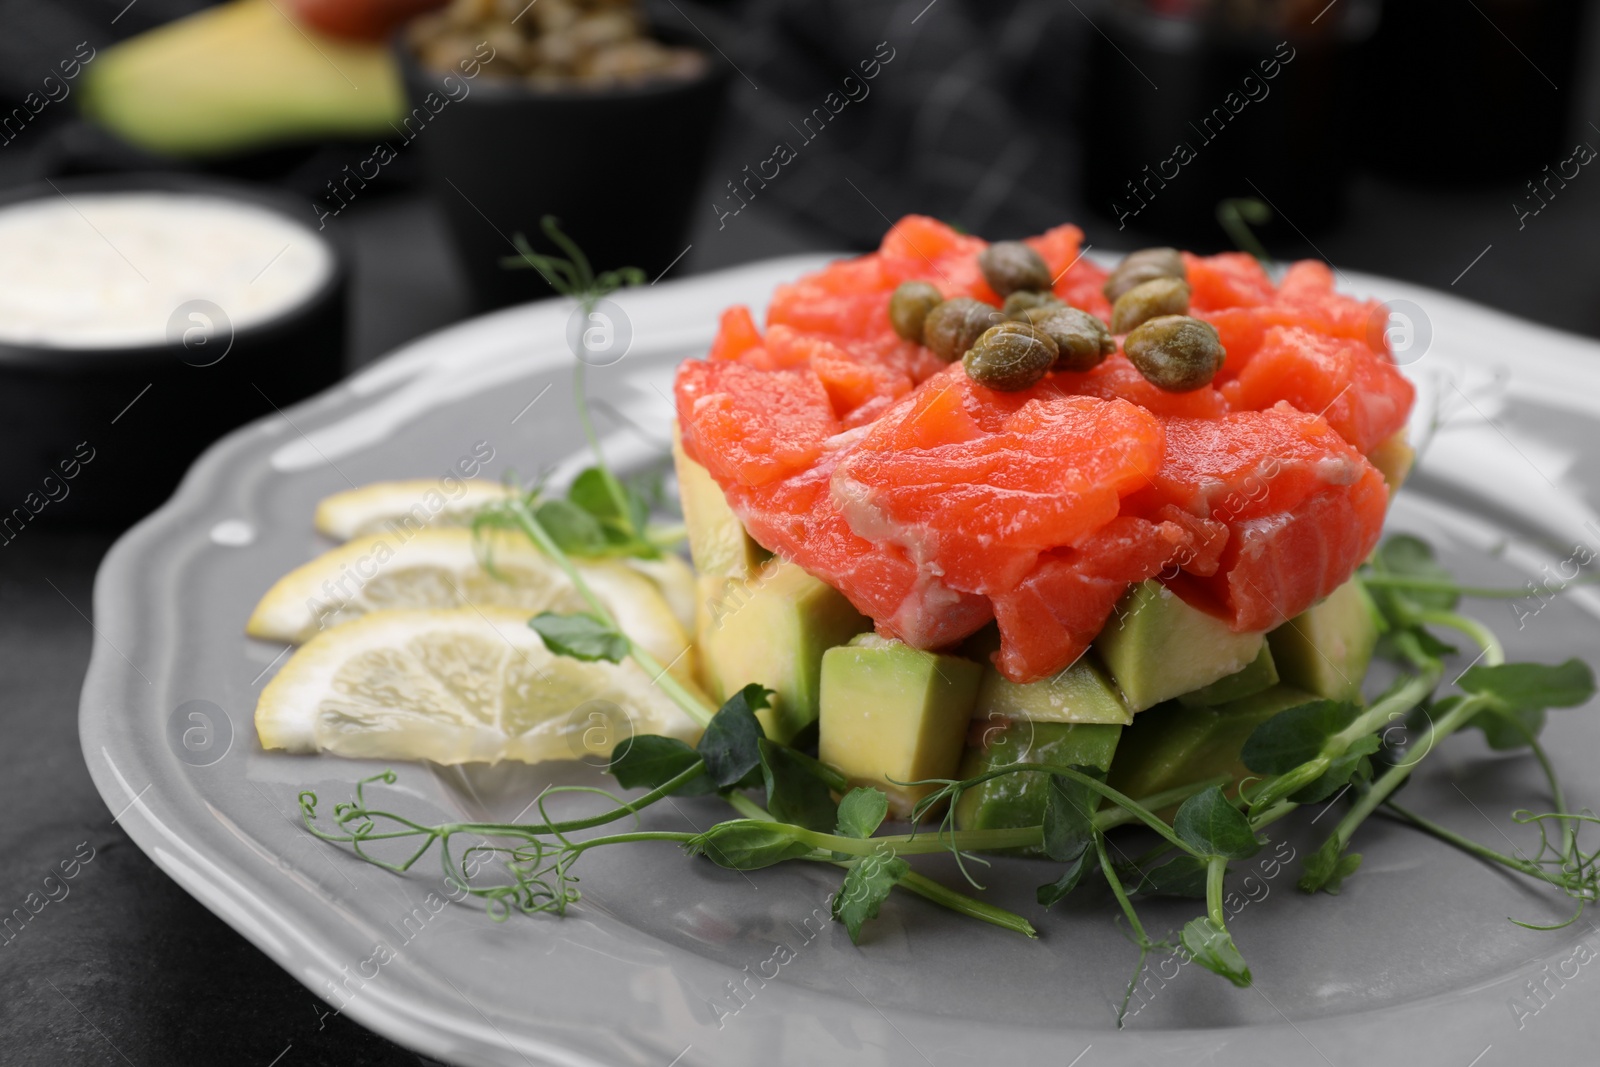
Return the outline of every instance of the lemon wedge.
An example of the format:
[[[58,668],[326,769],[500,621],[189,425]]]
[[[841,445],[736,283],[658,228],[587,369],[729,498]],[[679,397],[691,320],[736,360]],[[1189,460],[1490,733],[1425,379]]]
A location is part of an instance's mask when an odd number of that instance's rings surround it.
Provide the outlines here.
[[[360,537],[327,552],[285,575],[260,600],[245,627],[251,637],[300,644],[324,631],[376,610],[496,605],[518,609],[523,621],[542,611],[564,613],[593,611],[563,571],[518,532],[489,530],[480,540],[463,527],[422,528],[405,539],[393,532]],[[685,683],[694,679],[695,657],[688,634],[655,583],[621,562],[589,559],[574,565],[623,631]]]
[[[466,525],[479,509],[517,495],[518,490],[500,483],[482,479],[455,480],[453,489],[437,478],[377,482],[328,496],[318,503],[314,517],[314,526],[318,532],[334,540],[343,541],[387,531],[400,536],[407,536],[426,526]]]
[[[637,734],[663,734],[694,743],[701,729],[634,663],[583,662],[548,652],[539,636],[526,625],[526,611],[494,605],[451,609],[378,611],[323,632],[297,650],[262,692],[256,711],[256,729],[263,747],[299,753],[326,752],[353,758],[426,759],[447,765],[471,762],[577,760],[598,764]]]

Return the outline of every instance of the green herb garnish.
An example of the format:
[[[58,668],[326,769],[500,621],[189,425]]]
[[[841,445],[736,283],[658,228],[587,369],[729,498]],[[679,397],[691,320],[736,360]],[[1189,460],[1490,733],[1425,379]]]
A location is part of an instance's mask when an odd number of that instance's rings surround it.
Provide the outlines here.
[[[1505,664],[1498,643],[1483,625],[1452,610],[1463,591],[1435,564],[1430,550],[1414,538],[1392,538],[1363,571],[1387,629],[1387,649],[1411,670],[1369,707],[1320,700],[1286,710],[1256,728],[1242,752],[1247,767],[1257,774],[1232,798],[1223,779],[1199,782],[1137,801],[1106,785],[1099,770],[1017,762],[969,779],[917,783],[936,787],[917,807],[911,834],[881,833],[888,798],[876,788],[851,788],[811,756],[765,737],[754,713],[767,704],[768,690],[750,685],[714,711],[673,681],[662,667],[621,633],[525,500],[505,506],[529,536],[564,567],[594,608],[594,615],[542,615],[531,622],[555,653],[583,658],[633,658],[707,729],[697,749],[667,737],[636,736],[609,768],[621,787],[650,790],[632,802],[597,789],[549,788],[536,801],[542,821],[516,824],[446,823],[428,827],[367,806],[364,786],[396,781],[392,771],[357,784],[355,801],[335,806],[333,831],[319,826],[315,793],[300,796],[306,826],[325,840],[348,844],[362,859],[405,872],[437,843],[445,877],[485,901],[496,920],[512,911],[561,913],[579,896],[570,870],[585,850],[606,845],[666,840],[729,869],[750,871],[793,860],[834,863],[847,869],[832,911],[856,941],[894,887],[1003,928],[1035,937],[1028,919],[931,881],[914,870],[908,857],[943,852],[965,865],[980,851],[1036,846],[1061,868],[1036,894],[1046,908],[1097,880],[1105,884],[1127,923],[1139,957],[1118,1015],[1122,1017],[1151,952],[1177,951],[1240,987],[1251,984],[1250,969],[1227,924],[1222,899],[1230,862],[1249,858],[1261,848],[1263,830],[1301,805],[1344,793],[1351,804],[1321,847],[1306,859],[1299,887],[1336,893],[1361,863],[1347,845],[1362,822],[1380,809],[1476,856],[1554,887],[1578,902],[1573,921],[1600,893],[1600,851],[1579,848],[1577,831],[1596,816],[1566,811],[1564,794],[1538,738],[1546,709],[1584,704],[1594,693],[1593,675],[1584,664]],[[1528,747],[1546,774],[1553,810],[1516,812],[1513,821],[1539,827],[1541,846],[1532,857],[1504,855],[1391,803],[1392,792],[1444,738],[1468,724],[1482,729],[1496,748]],[[964,791],[992,778],[1033,771],[1052,775],[1044,821],[1039,826],[957,831],[951,812]],[[1459,677],[1461,693],[1432,703],[1432,724],[1404,760],[1385,746],[1385,731],[1402,716],[1432,700],[1444,672],[1438,641],[1427,639],[1427,625],[1449,627],[1477,639],[1483,660]],[[668,796],[716,792],[742,815],[698,833],[633,832],[578,839],[573,835],[631,817]],[[1172,939],[1152,939],[1136,912],[1135,897],[1196,897],[1206,908]],[[550,797],[571,792],[600,793],[614,805],[598,815],[558,822],[544,815]],[[1158,835],[1158,846],[1134,860],[1114,859],[1107,831],[1135,822]],[[464,869],[463,859],[499,858],[503,880],[485,886]],[[372,854],[376,842],[405,839],[413,850],[396,863]],[[463,834],[477,841],[458,859],[450,844]],[[941,805],[946,812],[937,830],[917,829]],[[1180,803],[1170,824],[1155,813]],[[767,806],[745,794],[760,789]]]
[[[564,500],[544,500],[536,505],[537,516],[552,540],[571,555],[587,557],[617,555],[653,558],[682,537],[663,539],[646,528],[652,501],[648,495],[618,478],[607,465],[591,418],[586,391],[586,370],[588,366],[588,330],[578,330],[578,346],[573,372],[574,405],[596,464],[578,475]],[[501,265],[513,269],[535,269],[557,294],[574,302],[586,323],[603,299],[621,288],[644,284],[646,277],[637,267],[625,267],[596,274],[580,248],[561,230],[557,219],[547,215],[541,221],[542,232],[564,255],[537,253],[520,231],[512,237],[519,255],[504,257]]]
[[[1216,206],[1215,213],[1218,223],[1238,248],[1250,254],[1265,266],[1273,261],[1262,243],[1253,231],[1252,226],[1262,226],[1271,222],[1273,215],[1271,208],[1261,200],[1247,197],[1222,199]]]
[[[365,787],[396,782],[393,771],[356,782],[353,800],[333,806],[331,829],[321,825],[315,792],[299,795],[304,823],[311,832],[393,872],[406,872],[436,846],[447,881],[483,901],[497,922],[516,912],[561,914],[579,898],[572,867],[586,851],[603,846],[667,841],[726,868],[750,871],[792,861],[829,863],[846,870],[831,911],[856,942],[897,887],[957,912],[1030,937],[1037,933],[1027,918],[933,881],[913,869],[911,856],[948,852],[975,892],[983,889],[968,870],[980,852],[1031,847],[1057,865],[1035,897],[1046,908],[1087,886],[1106,885],[1139,954],[1117,1014],[1120,1026],[1151,952],[1178,952],[1240,987],[1252,984],[1250,968],[1227,923],[1224,891],[1231,864],[1257,854],[1267,827],[1308,803],[1345,803],[1344,814],[1302,868],[1300,889],[1335,893],[1361,866],[1349,843],[1364,821],[1379,810],[1471,854],[1552,887],[1577,902],[1570,924],[1600,895],[1600,850],[1579,847],[1579,831],[1600,816],[1568,810],[1563,789],[1538,738],[1548,709],[1580,706],[1594,695],[1593,672],[1577,660],[1553,666],[1505,662],[1501,644],[1486,625],[1457,611],[1462,597],[1523,596],[1523,592],[1458,586],[1420,538],[1390,537],[1357,575],[1381,624],[1381,651],[1406,671],[1371,705],[1320,700],[1287,709],[1255,728],[1240,755],[1253,776],[1237,786],[1226,775],[1135,799],[1109,787],[1099,769],[1018,762],[967,779],[898,784],[932,787],[913,812],[911,833],[883,832],[889,797],[875,788],[855,788],[809,754],[765,736],[756,712],[768,706],[771,691],[753,683],[712,709],[628,636],[589,587],[573,559],[596,556],[657,556],[669,542],[649,522],[652,498],[609,472],[587,413],[580,351],[574,389],[596,465],[580,475],[565,498],[522,493],[479,514],[474,529],[518,529],[562,568],[590,609],[586,614],[542,614],[529,622],[553,653],[582,660],[635,661],[705,731],[697,747],[666,737],[636,736],[614,754],[609,770],[621,788],[648,790],[633,801],[595,788],[550,787],[535,799],[538,821],[511,824],[456,822],[425,825],[367,805]],[[1545,775],[1550,811],[1516,811],[1512,821],[1537,827],[1541,844],[1533,856],[1506,856],[1394,804],[1394,791],[1449,735],[1467,726],[1479,728],[1496,750],[1527,748]],[[958,831],[953,812],[964,791],[1001,776],[1044,772],[1051,778],[1040,825]],[[547,217],[543,228],[568,258],[541,256],[519,238],[516,265],[537,268],[558,291],[590,310],[607,291],[641,280],[635,271],[594,275],[582,255]],[[716,793],[738,814],[699,832],[633,831],[580,836],[635,816],[668,797]],[[1152,896],[1203,899],[1205,909],[1174,934],[1153,939],[1140,918],[1134,900]],[[1446,657],[1456,651],[1432,632],[1442,627],[1464,636],[1480,650],[1477,660],[1440,696]],[[558,793],[603,796],[611,806],[591,816],[554,821],[546,809]],[[1107,834],[1132,823],[1155,836],[1155,846],[1130,860]],[[1424,710],[1429,724],[1411,746],[1392,745],[1393,726]],[[1243,203],[1227,202],[1242,217],[1261,222]],[[1170,823],[1157,814],[1178,805]]]

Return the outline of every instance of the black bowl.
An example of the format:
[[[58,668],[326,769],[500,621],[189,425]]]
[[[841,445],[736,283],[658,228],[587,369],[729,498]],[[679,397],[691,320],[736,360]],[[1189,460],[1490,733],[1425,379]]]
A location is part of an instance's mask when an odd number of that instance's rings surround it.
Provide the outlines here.
[[[66,519],[119,523],[131,522],[167,498],[193,459],[211,442],[238,425],[324,389],[342,377],[348,271],[336,248],[304,223],[305,205],[232,183],[180,175],[151,174],[67,179],[0,193],[0,207],[65,195],[145,191],[191,193],[240,201],[275,212],[329,248],[333,268],[321,286],[298,305],[272,319],[232,330],[221,316],[211,316],[214,332],[146,347],[66,348],[0,343],[0,446],[7,460],[0,468],[0,546],[25,534],[27,526]]]
[[[690,217],[725,98],[730,69],[717,55],[709,55],[700,76],[605,89],[539,90],[518,82],[494,81],[483,72],[472,79],[423,69],[402,41],[395,44],[412,112],[391,145],[398,151],[418,151],[433,194],[443,209],[478,303],[484,310],[550,295],[536,271],[504,269],[501,258],[515,253],[510,238],[519,231],[539,250],[555,252],[539,230],[542,216],[553,215],[598,271],[633,265],[655,279],[685,251]],[[669,43],[682,43],[664,32],[656,36]]]

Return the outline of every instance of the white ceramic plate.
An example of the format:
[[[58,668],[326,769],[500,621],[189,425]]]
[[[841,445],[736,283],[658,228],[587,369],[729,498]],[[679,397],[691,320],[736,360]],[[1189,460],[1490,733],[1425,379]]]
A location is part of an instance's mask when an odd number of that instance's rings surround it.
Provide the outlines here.
[[[1367,861],[1341,897],[1303,897],[1292,888],[1297,862],[1239,884],[1243,910],[1231,925],[1257,979],[1246,991],[1170,959],[1157,961],[1124,1031],[1114,1029],[1115,1006],[1135,958],[1106,901],[1087,897],[1044,915],[1031,899],[1045,872],[1029,861],[1001,861],[984,876],[996,900],[1034,918],[1043,938],[1032,943],[896,895],[859,948],[825,918],[836,870],[790,867],[744,875],[681,857],[670,845],[630,846],[584,857],[583,899],[565,919],[517,917],[498,925],[472,904],[429,907],[443,882],[431,861],[402,879],[363,864],[297,826],[296,795],[315,788],[327,808],[384,765],[262,752],[250,722],[256,697],[283,650],[241,636],[249,609],[274,578],[320,550],[309,520],[320,496],[377,478],[443,476],[463,458],[493,448],[487,475],[581,464],[581,444],[568,393],[567,307],[553,302],[506,310],[417,341],[329,393],[232,434],[195,465],[175,498],[122,539],[105,560],[94,599],[98,637],[80,708],[83,749],[99,791],[131,836],[167,873],[310,988],[378,1032],[430,1055],[461,1064],[680,1065],[920,1064],[1397,1063],[1490,1067],[1568,1053],[1590,1058],[1600,1026],[1600,932],[1586,921],[1554,934],[1521,930],[1505,917],[1547,922],[1565,916],[1564,903],[1394,824],[1374,819],[1356,840]],[[1427,535],[1466,580],[1515,585],[1600,540],[1592,449],[1600,438],[1600,346],[1402,283],[1351,275],[1348,289],[1406,302],[1414,333],[1402,356],[1420,388],[1416,434],[1428,441],[1420,470],[1395,506],[1390,526]],[[627,358],[589,375],[608,449],[624,465],[659,458],[666,445],[674,364],[704,351],[723,307],[741,301],[760,311],[773,286],[823,262],[810,256],[770,262],[619,295],[634,334]],[[1543,802],[1527,758],[1496,756],[1465,735],[1431,758],[1407,790],[1410,804],[1497,847],[1531,847],[1507,812]],[[390,806],[428,819],[515,817],[544,781],[598,782],[586,767],[450,770],[402,764]],[[1517,657],[1552,661],[1600,653],[1600,598],[1585,589],[1543,606],[1478,603]],[[1547,735],[1578,806],[1600,797],[1600,723],[1583,710],[1555,713]],[[697,800],[651,812],[653,824],[682,830],[724,817],[717,801]],[[1195,911],[1192,901],[1143,905],[1147,925],[1173,930]],[[1307,815],[1257,859],[1303,851],[1316,839]],[[179,738],[192,727],[213,730],[209,755],[195,755]]]

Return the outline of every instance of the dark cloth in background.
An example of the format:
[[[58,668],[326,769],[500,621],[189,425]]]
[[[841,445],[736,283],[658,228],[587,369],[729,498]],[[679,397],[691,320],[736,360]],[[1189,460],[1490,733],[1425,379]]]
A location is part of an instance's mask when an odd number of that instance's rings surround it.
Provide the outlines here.
[[[759,91],[733,94],[737,120],[726,136],[734,160],[754,166],[783,141],[808,158],[762,190],[790,214],[854,247],[873,247],[890,220],[910,210],[937,216],[974,232],[998,236],[1032,234],[1083,213],[1076,191],[1080,154],[1073,131],[1073,115],[1083,95],[1088,25],[1070,4],[1054,0],[860,0],[782,0],[747,5],[737,26],[738,64]],[[881,41],[893,57],[867,85],[871,96],[847,106],[808,143],[794,125],[824,105],[825,98],[878,53]]]

